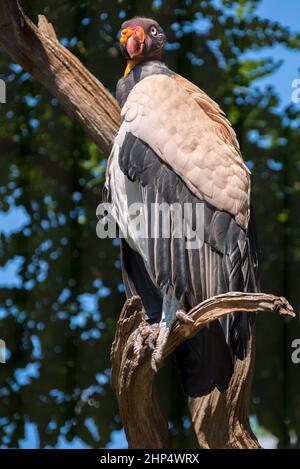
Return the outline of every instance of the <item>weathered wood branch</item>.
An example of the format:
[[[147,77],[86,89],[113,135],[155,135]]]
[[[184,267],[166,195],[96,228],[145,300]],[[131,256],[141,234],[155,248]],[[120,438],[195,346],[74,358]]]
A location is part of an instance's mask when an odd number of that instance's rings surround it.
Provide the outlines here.
[[[138,336],[143,340],[143,329],[148,330],[149,326],[146,322],[139,297],[133,297],[125,303],[117,325],[116,334],[111,353],[112,370],[111,382],[118,400],[121,415],[130,448],[170,448],[167,420],[160,407],[154,388],[155,373],[151,367],[151,351],[145,342],[141,341],[141,347],[137,354],[135,344]],[[193,421],[200,445],[205,448],[260,448],[257,440],[250,428],[247,408],[250,390],[249,370],[251,371],[253,356],[250,352],[245,360],[236,362],[234,373],[227,393],[221,394],[216,391],[200,399],[190,399],[189,403]],[[169,355],[185,340],[191,337],[212,321],[232,312],[246,313],[273,312],[285,316],[294,317],[293,309],[285,299],[266,294],[230,293],[214,297],[202,303],[189,312],[189,316],[193,319],[194,323],[175,322],[164,350],[161,367],[165,358]]]
[[[45,87],[52,95],[58,99],[62,107],[70,117],[76,119],[91,138],[104,152],[108,155],[114,137],[120,125],[120,111],[117,102],[96,77],[92,75],[72,53],[58,42],[54,29],[44,16],[39,15],[39,26],[34,25],[24,13],[17,0],[0,0],[0,45],[5,49],[12,59],[18,63]]]
[[[208,395],[200,398],[189,398],[188,402],[194,428],[201,448],[257,449],[261,448],[260,444],[251,429],[249,421],[249,406],[251,395],[251,391],[252,377],[254,365],[254,336],[251,340],[249,353],[243,361],[238,360],[235,364],[233,375],[228,388],[226,392],[222,394],[216,389]]]

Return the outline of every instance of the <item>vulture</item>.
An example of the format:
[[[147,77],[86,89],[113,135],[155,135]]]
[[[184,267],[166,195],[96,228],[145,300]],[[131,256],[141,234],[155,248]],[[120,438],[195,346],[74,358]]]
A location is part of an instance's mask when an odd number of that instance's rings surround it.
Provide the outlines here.
[[[123,279],[127,297],[139,294],[149,325],[159,323],[159,333],[152,354],[152,365],[155,370],[174,320],[190,321],[188,313],[194,306],[211,297],[228,292],[258,292],[257,251],[253,214],[250,208],[250,172],[243,161],[235,132],[219,106],[197,86],[168,68],[162,59],[166,36],[163,29],[155,20],[143,17],[136,17],[123,23],[119,45],[128,63],[124,75],[117,84],[116,96],[121,108],[122,123],[116,136],[107,165],[104,200],[111,208],[111,214],[119,229]],[[191,339],[183,343],[174,351],[184,392],[191,397],[207,395],[216,387],[221,393],[227,389],[236,359],[243,360],[247,353],[252,327],[252,316],[235,312],[211,323]],[[139,206],[139,227],[129,208]],[[169,223],[169,230],[164,231],[165,218]],[[184,229],[178,230],[181,221]]]

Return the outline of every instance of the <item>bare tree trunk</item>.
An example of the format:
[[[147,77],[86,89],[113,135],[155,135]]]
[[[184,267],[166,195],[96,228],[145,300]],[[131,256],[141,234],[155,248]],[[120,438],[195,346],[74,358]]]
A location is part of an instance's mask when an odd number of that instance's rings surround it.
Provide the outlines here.
[[[155,374],[150,364],[151,356],[150,349],[144,346],[140,354],[135,353],[135,339],[139,327],[146,327],[141,303],[138,297],[134,297],[125,303],[118,322],[114,341],[111,353],[112,368],[111,375],[111,382],[119,404],[120,413],[130,447],[135,448],[166,448],[170,446],[168,431],[167,419],[160,408],[154,387]]]
[[[117,102],[98,80],[87,70],[73,54],[58,42],[54,29],[44,16],[39,16],[39,26],[34,25],[24,13],[17,0],[0,0],[0,44],[8,54],[44,86],[59,102],[69,116],[77,120],[95,143],[108,155],[112,142],[121,122],[119,108]],[[122,419],[130,447],[135,448],[166,448],[170,446],[167,422],[166,418],[160,408],[154,388],[155,374],[150,365],[151,353],[143,341],[143,331],[150,327],[145,322],[139,298],[133,298],[125,303],[117,327],[115,340],[112,349],[112,384],[118,400]],[[248,414],[252,369],[254,360],[252,343],[251,352],[245,360],[236,362],[233,376],[228,391],[222,395],[216,391],[201,399],[190,399],[189,404],[193,421],[200,445],[205,448],[259,448],[258,443],[250,428]],[[165,348],[163,358],[170,354],[181,342],[194,335],[208,323],[224,315],[235,311],[239,312],[274,311],[284,315],[293,316],[292,308],[284,299],[262,294],[227,294],[208,300],[195,308],[189,313],[194,320],[194,324],[181,324],[175,323]],[[141,347],[138,352],[134,345],[138,336]]]

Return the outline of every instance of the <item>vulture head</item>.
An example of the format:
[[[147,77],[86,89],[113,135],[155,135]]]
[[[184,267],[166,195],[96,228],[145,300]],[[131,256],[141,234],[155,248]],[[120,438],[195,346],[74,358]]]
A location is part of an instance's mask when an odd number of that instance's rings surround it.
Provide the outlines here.
[[[140,17],[136,17],[127,21],[122,24],[120,42],[122,51],[128,61],[128,65],[125,72],[125,77],[137,63],[148,60],[160,60],[162,56],[163,50],[166,40],[166,36],[163,30],[155,20],[148,18]]]

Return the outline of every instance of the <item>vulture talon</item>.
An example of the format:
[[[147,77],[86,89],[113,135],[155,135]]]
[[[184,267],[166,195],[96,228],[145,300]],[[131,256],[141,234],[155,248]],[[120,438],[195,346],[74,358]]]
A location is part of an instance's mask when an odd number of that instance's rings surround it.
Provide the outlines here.
[[[150,349],[154,351],[155,349],[155,345],[153,336],[151,334],[147,337],[146,342],[146,343]]]
[[[194,319],[193,319],[185,312],[186,311],[180,310],[176,312],[176,317],[179,321],[184,323],[187,324],[193,324],[195,323]]]
[[[157,324],[151,325],[147,324],[143,324],[138,327],[134,340],[134,355],[139,356],[143,348],[147,347],[154,352],[156,348],[156,342],[158,338],[159,332],[159,325]]]

